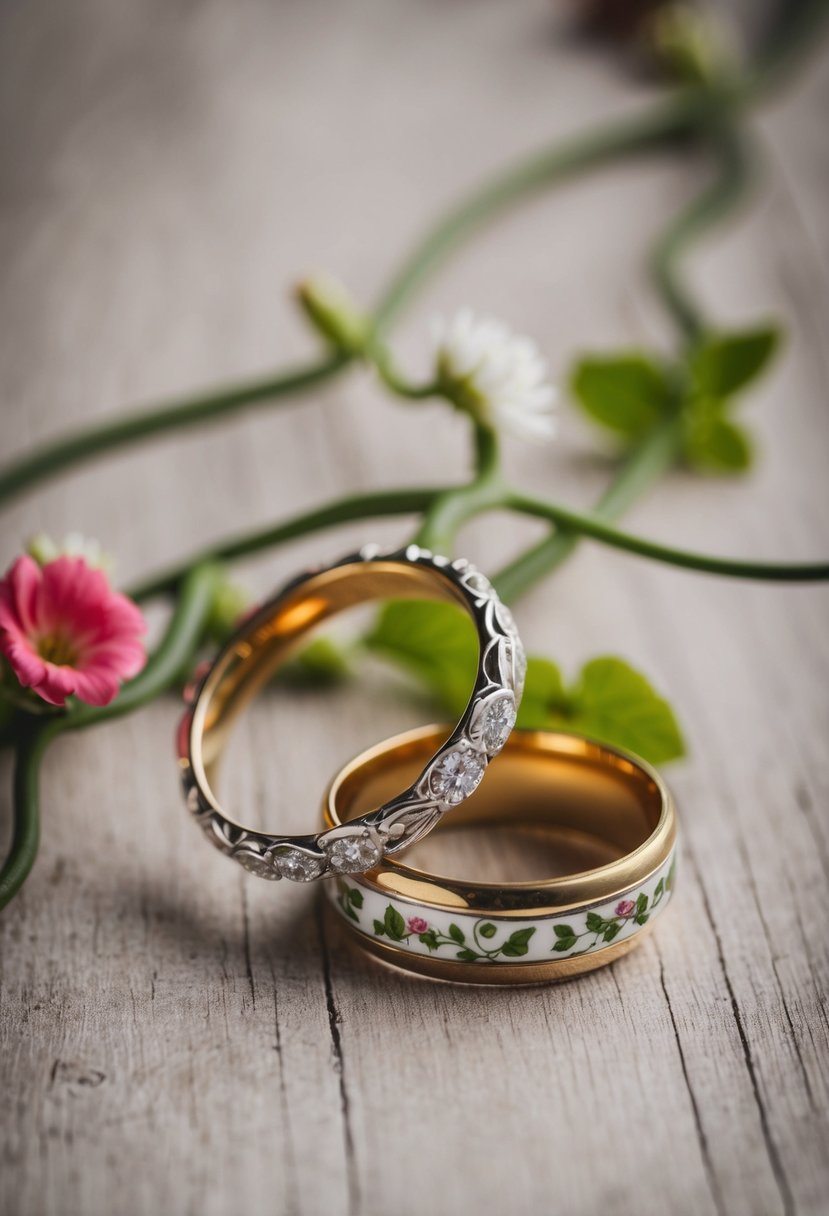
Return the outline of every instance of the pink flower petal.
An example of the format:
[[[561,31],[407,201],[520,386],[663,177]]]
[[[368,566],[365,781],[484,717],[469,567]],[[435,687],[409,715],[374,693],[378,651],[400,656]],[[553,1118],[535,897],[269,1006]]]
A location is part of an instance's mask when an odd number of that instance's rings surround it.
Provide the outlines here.
[[[63,706],[67,698],[75,692],[77,674],[72,668],[46,663],[43,676],[37,683],[32,685],[33,690],[43,699],[56,706]]]
[[[27,640],[23,637],[0,638],[0,647],[14,670],[21,684],[25,687],[31,687],[41,682],[45,677],[47,664],[31,647]]]
[[[23,686],[30,687],[49,704],[62,705],[71,694],[92,705],[105,705],[113,701],[122,680],[134,677],[143,667],[147,659],[142,639],[147,627],[140,609],[127,597],[112,590],[103,571],[89,567],[83,557],[62,556],[40,568],[29,556],[17,559],[0,583],[0,648]],[[42,656],[58,654],[65,645],[65,656],[74,658],[72,663],[57,664]]]
[[[91,705],[100,706],[109,704],[117,695],[120,685],[119,677],[114,672],[99,668],[75,672],[75,693],[79,699]]]
[[[11,594],[17,619],[21,629],[29,635],[35,626],[37,606],[41,585],[41,570],[33,558],[25,555],[16,560],[7,576],[11,585]]]

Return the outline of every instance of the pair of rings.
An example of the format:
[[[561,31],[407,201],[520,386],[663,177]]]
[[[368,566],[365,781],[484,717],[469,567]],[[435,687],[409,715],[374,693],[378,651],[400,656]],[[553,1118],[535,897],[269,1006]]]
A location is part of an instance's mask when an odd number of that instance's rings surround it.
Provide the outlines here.
[[[436,977],[464,982],[519,983],[564,978],[608,963],[635,946],[671,897],[676,853],[676,816],[671,797],[658,775],[637,757],[580,737],[553,732],[513,731],[527,664],[514,621],[486,577],[463,558],[451,561],[414,545],[390,554],[370,545],[334,564],[302,574],[249,616],[214,660],[185,691],[186,710],[178,732],[178,756],[187,806],[214,846],[259,877],[307,882],[325,877],[330,904],[367,950],[387,962]],[[356,758],[334,778],[324,800],[322,831],[297,837],[246,829],[227,814],[216,797],[217,773],[234,719],[315,627],[347,607],[390,598],[438,599],[459,604],[470,615],[478,637],[478,664],[470,700],[454,729],[431,726],[391,739]],[[405,864],[398,857],[445,819],[438,838],[449,843],[449,830],[505,829],[528,842],[533,866],[547,869],[516,881],[481,882],[443,876]]]

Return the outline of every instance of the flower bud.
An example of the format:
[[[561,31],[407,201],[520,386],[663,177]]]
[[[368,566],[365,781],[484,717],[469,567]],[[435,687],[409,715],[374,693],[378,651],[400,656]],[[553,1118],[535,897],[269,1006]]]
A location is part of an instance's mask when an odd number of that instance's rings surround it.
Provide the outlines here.
[[[325,276],[314,276],[300,282],[296,289],[296,297],[302,309],[320,335],[337,350],[347,355],[359,355],[365,350],[370,334],[369,319],[359,312],[343,285],[336,280]]]
[[[221,578],[217,585],[205,624],[205,633],[208,639],[217,645],[223,645],[239,625],[250,606],[250,597],[245,589],[227,579]]]
[[[730,33],[722,19],[715,14],[703,11],[687,3],[676,2],[660,8],[646,25],[644,36],[645,44],[660,64],[664,65],[676,78],[691,84],[711,82],[725,76],[736,57]]]

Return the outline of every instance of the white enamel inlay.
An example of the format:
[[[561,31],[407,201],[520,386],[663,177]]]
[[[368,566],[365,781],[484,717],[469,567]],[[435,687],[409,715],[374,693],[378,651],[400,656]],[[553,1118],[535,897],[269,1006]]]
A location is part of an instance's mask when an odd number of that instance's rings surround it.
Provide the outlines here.
[[[597,951],[637,935],[668,904],[673,890],[676,848],[661,867],[642,884],[599,905],[591,905],[555,916],[516,918],[485,916],[460,909],[450,912],[434,909],[419,900],[392,898],[363,884],[359,877],[348,877],[326,885],[327,896],[354,929],[385,944],[411,953],[460,962],[503,963],[553,961]]]

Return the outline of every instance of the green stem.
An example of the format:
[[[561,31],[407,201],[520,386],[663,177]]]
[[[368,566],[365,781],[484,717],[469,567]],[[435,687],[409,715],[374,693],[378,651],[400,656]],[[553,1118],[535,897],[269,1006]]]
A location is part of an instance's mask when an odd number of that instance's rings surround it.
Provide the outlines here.
[[[707,91],[694,89],[680,94],[643,114],[611,125],[591,135],[580,136],[563,145],[557,143],[526,159],[481,187],[434,226],[399,270],[381,297],[375,311],[378,332],[387,328],[395,319],[408,299],[452,250],[519,198],[530,196],[541,188],[562,182],[578,174],[633,153],[650,151],[667,146],[704,127],[711,118],[711,99]]]
[[[623,532],[608,525],[597,514],[585,515],[561,506],[525,495],[516,493],[509,498],[508,505],[517,512],[549,520],[568,533],[589,537],[605,545],[678,567],[731,577],[767,581],[801,582],[829,580],[829,562],[805,563],[772,563],[719,557],[682,550]]]
[[[448,557],[452,555],[456,534],[465,522],[476,515],[496,508],[505,502],[508,491],[501,478],[499,466],[499,451],[497,435],[490,427],[474,424],[475,474],[472,481],[464,486],[449,490],[439,495],[428,510],[414,537],[415,542],[437,553]]]
[[[495,480],[499,476],[500,453],[498,433],[491,427],[475,423],[473,431],[474,451],[474,464],[477,481]]]
[[[743,85],[744,98],[749,102],[761,94],[766,94],[778,86],[801,60],[822,46],[821,36],[829,19],[829,3],[825,0],[782,0],[774,6],[773,20],[768,24],[763,41],[755,54],[753,65]]]
[[[680,440],[679,425],[675,418],[669,418],[655,428],[627,459],[595,507],[591,518],[606,520],[618,518],[638,498],[646,492],[676,461]],[[552,534],[526,551],[496,574],[493,581],[501,596],[508,601],[514,601],[565,561],[578,544],[579,532],[558,526]]]
[[[158,434],[184,428],[205,421],[216,420],[244,407],[261,406],[318,384],[342,369],[348,361],[344,355],[336,354],[265,380],[224,388],[208,394],[164,404],[156,408],[128,413],[99,424],[93,424],[46,442],[0,471],[0,503],[44,479],[50,474],[65,470],[103,453]]]
[[[700,193],[669,227],[656,243],[649,260],[655,287],[678,329],[684,346],[693,344],[705,327],[702,314],[685,286],[677,264],[690,245],[710,227],[723,218],[743,197],[751,178],[748,148],[732,129],[721,123],[716,127],[713,140],[717,161],[717,176],[713,183]],[[675,413],[653,430],[632,453],[597,504],[592,516],[601,520],[614,520],[675,464],[680,452],[680,421]],[[495,584],[505,599],[514,600],[567,559],[578,544],[577,534],[557,528],[554,533],[526,551],[496,575]],[[682,385],[677,385],[677,394],[681,399]]]
[[[196,564],[237,560],[330,527],[368,518],[418,514],[427,510],[445,491],[439,488],[412,488],[395,491],[382,491],[345,497],[267,528],[245,533],[220,541],[170,568],[135,585],[126,592],[133,600],[143,601],[174,592]]]
[[[627,154],[664,146],[699,127],[709,117],[710,101],[700,92],[687,92],[638,117],[575,140],[562,148],[557,143],[484,186],[428,233],[392,279],[375,312],[377,328],[387,328],[417,288],[460,243],[513,202],[543,187]],[[111,419],[50,440],[0,471],[0,504],[49,475],[77,465],[97,455],[162,432],[186,428],[207,419],[216,419],[246,407],[264,404],[318,384],[342,370],[350,359],[340,351],[313,363],[278,376]]]
[[[185,581],[171,621],[162,641],[139,675],[124,686],[116,700],[107,706],[99,707],[77,704],[65,712],[24,726],[16,742],[13,795],[13,835],[10,851],[0,873],[0,910],[8,903],[22,886],[36,858],[39,841],[39,789],[40,767],[49,743],[61,733],[86,727],[130,712],[158,696],[173,684],[192,657],[201,637],[214,595],[217,572],[212,566],[199,566],[192,571]]]
[[[420,401],[441,395],[441,389],[438,383],[431,381],[420,384],[414,384],[408,381],[398,369],[391,351],[386,345],[373,339],[367,346],[364,352],[365,359],[369,366],[373,367],[386,387],[397,396],[406,401]]]
[[[650,270],[655,288],[672,316],[686,344],[694,343],[706,328],[703,315],[686,285],[677,265],[688,247],[723,217],[733,212],[735,207],[745,196],[752,178],[753,161],[748,144],[729,123],[725,122],[716,128],[712,141],[717,163],[717,175],[714,181],[681,213],[655,245],[650,258]]]
[[[10,901],[24,883],[36,859],[40,836],[38,785],[39,764],[46,744],[43,721],[26,725],[18,739],[16,747],[13,784],[13,802],[14,808],[12,841],[8,856],[0,874],[0,910]]]

